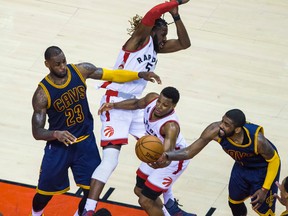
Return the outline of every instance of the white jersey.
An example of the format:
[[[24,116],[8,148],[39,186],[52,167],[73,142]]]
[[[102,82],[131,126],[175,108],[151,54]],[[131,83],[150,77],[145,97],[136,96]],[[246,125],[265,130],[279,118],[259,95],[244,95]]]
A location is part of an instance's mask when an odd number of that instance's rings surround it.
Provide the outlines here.
[[[126,51],[122,49],[119,54],[116,62],[113,69],[124,69],[139,72],[149,72],[149,71],[153,72],[155,69],[157,61],[157,54],[154,50],[153,40],[151,35],[147,44],[146,44],[140,49],[133,52]],[[105,82],[99,87],[121,92],[125,92],[123,93],[131,94],[137,97],[141,96],[147,84],[147,81],[143,79],[133,81],[124,83]]]
[[[168,122],[175,122],[179,125],[178,117],[177,116],[174,110],[168,115],[160,119],[156,120],[150,120],[151,118],[152,113],[155,108],[157,100],[157,98],[155,99],[147,105],[144,111],[144,122],[147,135],[148,134],[153,135],[159,138],[162,142],[163,143],[164,142],[164,138],[161,134],[160,132],[162,127]],[[175,149],[181,149],[186,147],[188,145],[187,144],[184,138],[180,132],[177,138],[176,143]]]

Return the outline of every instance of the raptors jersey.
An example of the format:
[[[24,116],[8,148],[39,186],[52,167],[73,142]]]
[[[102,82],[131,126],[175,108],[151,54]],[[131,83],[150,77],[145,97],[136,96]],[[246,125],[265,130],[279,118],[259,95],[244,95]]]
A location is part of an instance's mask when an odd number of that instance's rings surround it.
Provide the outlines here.
[[[119,54],[116,62],[113,69],[124,69],[139,72],[149,72],[149,71],[153,72],[155,69],[157,61],[157,55],[154,49],[153,40],[151,35],[147,44],[143,45],[143,47],[137,50],[132,52],[126,51],[122,49]],[[124,83],[106,82],[99,87],[134,95],[138,97],[139,95],[140,97],[147,84],[147,81],[143,79],[133,81]]]
[[[162,142],[163,143],[164,142],[164,138],[161,134],[160,132],[162,127],[168,122],[176,122],[179,126],[178,119],[178,118],[174,110],[170,113],[162,118],[157,120],[151,120],[151,118],[154,108],[155,110],[156,103],[158,98],[155,99],[147,105],[144,111],[144,122],[147,135],[148,134],[153,135],[159,138]],[[177,138],[176,143],[175,149],[181,149],[186,147],[188,145],[187,144],[184,138],[180,132]]]

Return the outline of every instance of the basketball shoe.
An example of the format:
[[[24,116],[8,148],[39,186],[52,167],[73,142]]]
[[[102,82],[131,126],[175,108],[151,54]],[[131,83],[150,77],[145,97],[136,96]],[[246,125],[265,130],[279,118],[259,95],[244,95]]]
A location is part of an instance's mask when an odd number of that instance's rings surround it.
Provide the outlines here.
[[[197,215],[192,213],[188,213],[179,208],[179,206],[181,206],[175,198],[174,201],[171,199],[169,199],[167,203],[166,202],[165,207],[170,215],[173,216],[197,216]]]

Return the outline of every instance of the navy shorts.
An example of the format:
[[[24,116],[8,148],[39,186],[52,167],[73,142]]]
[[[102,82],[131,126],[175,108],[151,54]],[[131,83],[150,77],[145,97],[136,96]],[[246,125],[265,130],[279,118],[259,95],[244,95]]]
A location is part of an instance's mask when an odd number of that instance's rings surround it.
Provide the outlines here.
[[[247,168],[242,166],[237,163],[235,163],[232,169],[231,174],[229,185],[229,201],[235,204],[239,204],[243,202],[257,191],[257,190],[262,188],[266,175],[267,171],[267,167],[261,168]],[[276,200],[273,196],[274,193],[277,193],[278,189],[277,185],[274,182],[279,180],[280,167],[278,173],[272,184],[270,189],[267,194],[266,200],[260,207],[257,211],[262,214],[266,214],[267,212],[271,212],[275,213],[275,204]]]
[[[78,186],[84,189],[89,189],[91,177],[94,171],[101,161],[94,134],[93,133],[84,140],[78,143],[67,146],[60,142],[49,142],[46,144],[44,156],[42,161],[38,185],[37,192],[41,194],[48,195],[61,194],[67,192],[70,188],[68,173],[68,169],[71,168],[73,175],[75,181]]]

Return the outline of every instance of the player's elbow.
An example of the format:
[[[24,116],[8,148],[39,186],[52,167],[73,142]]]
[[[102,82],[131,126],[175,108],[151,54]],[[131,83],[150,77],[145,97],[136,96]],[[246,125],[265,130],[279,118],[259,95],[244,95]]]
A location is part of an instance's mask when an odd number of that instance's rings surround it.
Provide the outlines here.
[[[191,45],[190,39],[189,41],[185,42],[182,46],[183,51],[184,50],[190,47]]]

